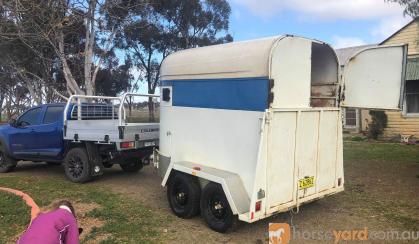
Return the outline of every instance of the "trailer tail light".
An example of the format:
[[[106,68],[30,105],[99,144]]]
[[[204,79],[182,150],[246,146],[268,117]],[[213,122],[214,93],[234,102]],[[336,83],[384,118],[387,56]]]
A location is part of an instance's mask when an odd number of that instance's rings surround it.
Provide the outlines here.
[[[338,178],[338,186],[341,186],[342,182],[342,178]]]
[[[256,202],[255,207],[255,212],[257,212],[261,210],[261,206],[262,202],[261,201],[257,201],[259,202]]]
[[[124,149],[131,149],[135,147],[135,143],[133,142],[121,142],[121,148]]]

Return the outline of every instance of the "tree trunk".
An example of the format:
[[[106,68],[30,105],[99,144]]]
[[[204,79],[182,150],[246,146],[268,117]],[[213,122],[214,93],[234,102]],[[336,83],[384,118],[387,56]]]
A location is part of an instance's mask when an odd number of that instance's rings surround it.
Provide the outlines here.
[[[74,78],[67,62],[67,60],[65,56],[64,41],[64,35],[62,31],[61,31],[59,35],[58,41],[59,51],[59,57],[61,61],[63,68],[63,73],[67,84],[67,88],[72,92],[70,93],[80,94],[84,94],[84,92],[82,91],[77,83]]]
[[[153,99],[152,97],[149,97],[148,100],[149,117],[149,122],[156,122],[155,119],[155,108],[154,104]]]
[[[3,121],[4,119],[2,111],[3,113],[3,104],[5,97],[4,93],[2,91],[0,94],[0,121]]]
[[[33,104],[37,105],[41,105],[42,103],[42,98],[39,97],[35,87],[34,85],[27,81],[26,82],[26,86],[32,99],[33,103]]]
[[[128,112],[129,110],[128,114],[129,112],[128,116],[131,117],[132,117],[132,104],[133,106],[132,96],[129,96],[127,103],[128,103]]]
[[[84,71],[85,81],[86,95],[94,95],[95,91],[95,88],[94,84],[95,82],[92,78],[93,53],[94,44],[95,36],[95,22],[94,17],[96,6],[96,0],[90,0],[88,12],[86,14],[85,21],[86,31],[85,54]]]

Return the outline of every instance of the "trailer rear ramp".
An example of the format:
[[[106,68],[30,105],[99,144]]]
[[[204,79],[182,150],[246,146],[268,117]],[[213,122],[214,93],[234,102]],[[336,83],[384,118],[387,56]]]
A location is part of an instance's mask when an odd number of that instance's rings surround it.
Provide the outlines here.
[[[341,133],[341,114],[339,109],[335,108],[319,109],[286,110],[276,109],[272,111],[265,131],[266,135],[263,143],[267,149],[266,158],[266,201],[265,206],[267,215],[288,210],[292,206],[297,206],[301,204],[326,195],[343,190],[343,161],[342,156],[339,152],[342,146]]]

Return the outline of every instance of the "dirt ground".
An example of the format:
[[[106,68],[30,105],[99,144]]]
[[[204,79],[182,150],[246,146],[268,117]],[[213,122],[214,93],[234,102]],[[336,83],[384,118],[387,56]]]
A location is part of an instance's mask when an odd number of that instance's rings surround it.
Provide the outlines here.
[[[301,207],[299,213],[295,215],[286,212],[252,224],[240,223],[233,232],[226,234],[221,234],[211,231],[199,217],[185,220],[174,217],[167,231],[169,238],[166,243],[266,243],[268,223],[288,223],[301,233],[317,231],[348,230],[358,230],[366,228],[373,231],[419,231],[419,162],[400,162],[373,160],[345,160],[345,191]],[[160,186],[160,179],[152,166],[147,166],[140,173],[131,174],[123,173],[117,165],[112,168],[106,169],[105,175],[88,184],[96,185],[115,192],[124,194],[142,203],[146,206],[168,215],[172,214],[167,202],[165,189]],[[20,175],[64,177],[62,166],[50,166],[42,164],[23,163],[13,174]],[[298,239],[291,243],[324,243],[324,241],[305,240],[303,235]],[[370,241],[362,243],[383,243],[382,240]],[[392,240],[387,243],[394,243]]]

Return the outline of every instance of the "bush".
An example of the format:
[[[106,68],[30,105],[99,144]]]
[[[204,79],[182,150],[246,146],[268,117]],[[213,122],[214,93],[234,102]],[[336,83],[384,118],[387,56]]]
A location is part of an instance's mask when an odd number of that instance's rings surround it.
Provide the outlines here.
[[[387,126],[388,119],[387,116],[384,111],[374,111],[372,110],[368,112],[371,115],[372,121],[369,125],[368,128],[368,138],[374,139],[377,140],[380,135],[383,134],[384,128],[388,127]]]

